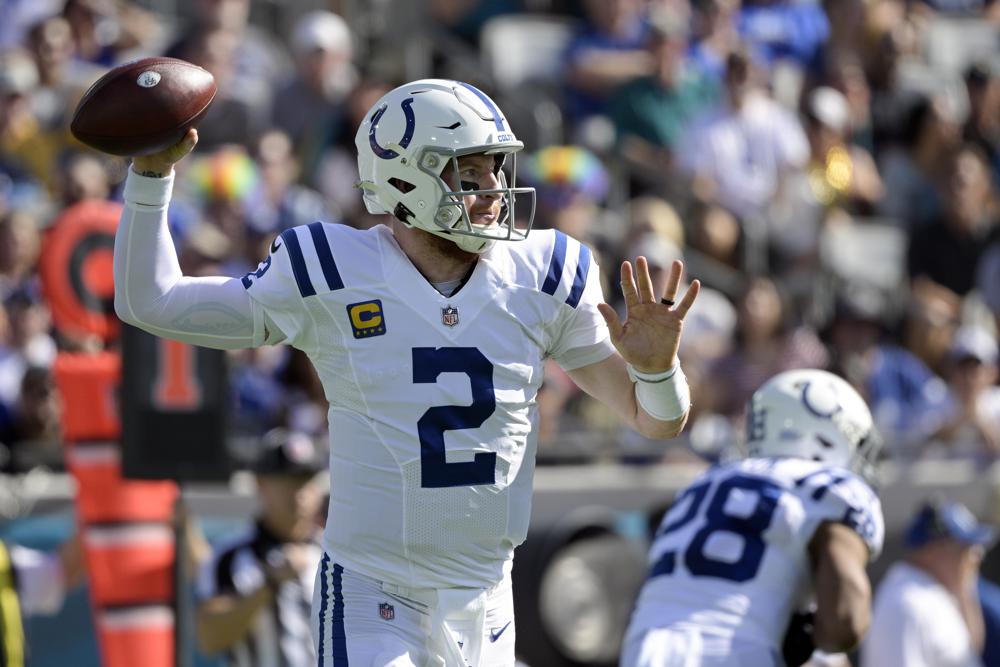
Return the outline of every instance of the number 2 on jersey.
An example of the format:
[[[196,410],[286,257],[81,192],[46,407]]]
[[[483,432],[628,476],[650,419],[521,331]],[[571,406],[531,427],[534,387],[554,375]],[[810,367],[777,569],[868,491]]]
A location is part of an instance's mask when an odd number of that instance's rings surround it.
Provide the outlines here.
[[[467,406],[437,406],[429,408],[417,422],[421,451],[421,486],[425,488],[438,488],[487,484],[495,484],[496,452],[478,452],[471,462],[446,462],[444,431],[478,428],[492,415],[496,407],[493,378],[493,365],[476,347],[452,347],[448,348],[412,348],[413,383],[436,383],[440,374],[450,372],[465,373],[469,378],[473,402]]]
[[[736,474],[717,485],[705,511],[705,523],[693,536],[683,554],[684,564],[693,577],[713,577],[738,582],[748,581],[755,577],[761,564],[766,546],[762,536],[771,523],[782,489],[777,485],[764,479]],[[682,515],[661,528],[656,537],[658,539],[675,532],[694,520],[710,489],[711,482],[707,481],[689,488],[677,499],[676,506],[683,502],[688,503]],[[717,559],[706,553],[705,548],[712,535],[722,531],[740,536],[743,542],[740,556],[734,561]],[[677,552],[668,549],[659,559],[650,571],[650,577],[673,574],[676,566]],[[728,507],[731,498],[742,492],[756,494],[753,511],[737,513]]]

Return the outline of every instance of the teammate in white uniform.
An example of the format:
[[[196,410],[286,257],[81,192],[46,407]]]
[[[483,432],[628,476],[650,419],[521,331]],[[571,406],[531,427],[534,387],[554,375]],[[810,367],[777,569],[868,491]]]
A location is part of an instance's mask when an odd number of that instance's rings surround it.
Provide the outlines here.
[[[514,630],[509,575],[514,548],[525,538],[530,511],[538,416],[535,402],[546,358],[554,358],[584,390],[610,405],[625,421],[648,437],[672,438],[684,427],[690,395],[676,358],[683,318],[698,294],[698,281],[678,297],[682,266],[675,262],[662,298],[654,293],[645,259],[622,263],[621,280],[628,310],[624,323],[603,301],[597,267],[589,248],[555,230],[529,233],[535,192],[514,186],[514,154],[522,148],[493,101],[476,88],[456,81],[422,80],[395,89],[376,103],[358,131],[360,186],[369,212],[392,214],[391,224],[366,231],[318,222],[282,232],[259,268],[240,279],[183,277],[165,224],[174,164],[195,147],[196,133],[162,154],[134,159],[125,190],[126,206],[115,247],[116,309],[123,320],[159,335],[213,347],[232,348],[286,342],[303,350],[315,365],[330,404],[331,500],[313,612],[320,666],[514,665]]]
[[[843,380],[824,370],[797,370],[778,374],[755,392],[749,407],[747,442],[749,458],[711,468],[678,497],[658,529],[650,553],[650,575],[641,592],[625,640],[621,667],[782,666],[782,644],[792,614],[815,604],[815,628],[810,646],[831,652],[847,651],[859,642],[868,624],[871,592],[864,566],[880,552],[885,531],[878,498],[859,473],[873,452],[872,417],[862,398]]]

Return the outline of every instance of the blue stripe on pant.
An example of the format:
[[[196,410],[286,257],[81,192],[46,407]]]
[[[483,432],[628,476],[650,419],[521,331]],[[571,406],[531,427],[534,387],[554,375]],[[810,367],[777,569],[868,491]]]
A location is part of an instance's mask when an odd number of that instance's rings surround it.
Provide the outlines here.
[[[334,563],[332,568],[333,604],[331,612],[331,641],[330,645],[333,661],[331,667],[349,667],[344,620],[344,605],[342,585],[343,567],[338,564]],[[329,575],[328,571],[330,560],[328,555],[324,554],[321,564],[321,600],[319,614],[318,667],[325,667],[325,657],[326,617],[329,597],[328,590]]]

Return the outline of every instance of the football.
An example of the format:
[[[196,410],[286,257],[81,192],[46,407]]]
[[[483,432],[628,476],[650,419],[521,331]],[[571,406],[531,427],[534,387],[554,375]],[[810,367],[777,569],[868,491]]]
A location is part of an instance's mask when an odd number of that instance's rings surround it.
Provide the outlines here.
[[[207,111],[217,92],[214,76],[204,69],[186,61],[164,57],[152,57],[126,63],[111,70],[92,85],[80,100],[71,123],[71,132],[81,142],[102,152],[122,156],[137,156],[155,153],[177,143],[191,127],[195,127]]]

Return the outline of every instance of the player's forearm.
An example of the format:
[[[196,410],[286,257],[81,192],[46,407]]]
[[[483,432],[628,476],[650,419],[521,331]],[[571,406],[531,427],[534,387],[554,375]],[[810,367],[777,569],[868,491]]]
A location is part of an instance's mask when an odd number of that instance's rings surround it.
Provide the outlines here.
[[[851,650],[862,640],[870,624],[871,590],[865,567],[868,555],[867,548],[859,537],[848,527],[838,523],[827,522],[818,527],[810,544],[810,549],[815,564],[813,576],[817,605],[814,636],[816,648],[829,652],[842,652]]]
[[[673,438],[680,434],[685,424],[690,408],[690,391],[685,376],[678,360],[671,371],[650,375],[631,370],[634,381],[634,396],[637,408],[636,418],[637,430],[647,437],[658,438]]]
[[[833,653],[850,651],[860,643],[867,631],[870,623],[870,588],[867,577],[853,577],[847,580],[842,579],[831,586],[831,590],[817,612],[814,637],[817,649]]]
[[[239,280],[221,277],[185,278],[182,274],[167,224],[167,207],[172,187],[172,174],[162,179],[145,177],[130,172],[125,191],[125,206],[115,241],[114,264],[116,313],[124,321],[156,335],[208,347],[233,349],[251,346],[254,342],[254,322],[250,300]]]
[[[668,397],[654,395],[645,399],[653,414],[644,409],[640,401],[636,383],[629,376],[625,362],[619,354],[614,354],[599,362],[569,371],[569,376],[583,390],[612,408],[626,424],[647,438],[658,439],[667,439],[675,437],[683,430],[687,417],[687,409]],[[683,382],[686,389],[686,381],[682,375],[671,380]],[[653,389],[661,389],[669,388],[662,385]]]
[[[229,595],[216,597],[205,601],[199,606],[197,613],[197,636],[199,648],[206,654],[212,654],[225,650],[242,640],[251,630],[256,616],[264,606],[272,600],[273,595],[267,586],[263,586],[251,594],[244,596]]]

